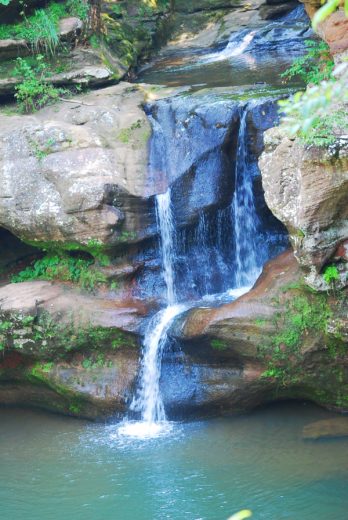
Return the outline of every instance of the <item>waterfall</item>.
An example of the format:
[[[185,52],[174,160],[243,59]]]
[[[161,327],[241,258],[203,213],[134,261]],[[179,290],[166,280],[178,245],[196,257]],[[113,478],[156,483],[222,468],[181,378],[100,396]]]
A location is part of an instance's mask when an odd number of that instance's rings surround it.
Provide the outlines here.
[[[143,437],[158,434],[166,423],[166,417],[160,390],[161,361],[163,350],[167,341],[167,334],[173,319],[186,308],[182,305],[176,304],[176,298],[174,268],[175,250],[174,244],[175,230],[171,206],[171,195],[169,188],[165,194],[156,195],[156,206],[157,222],[160,235],[163,272],[166,288],[166,307],[154,315],[146,328],[143,346],[143,352],[137,392],[131,404],[130,409],[141,414],[141,422],[127,422],[122,428],[122,433]]]
[[[173,305],[176,301],[176,297],[174,275],[174,270],[173,266],[174,262],[174,224],[171,206],[171,193],[169,188],[164,194],[160,194],[156,196],[156,206],[157,224],[160,232],[161,242],[161,249],[163,269],[163,273],[166,286],[166,295],[167,305]]]
[[[263,251],[260,256],[257,252],[258,217],[255,210],[253,190],[252,175],[247,163],[247,118],[248,110],[244,109],[241,116],[237,145],[237,153],[235,171],[235,189],[231,209],[232,225],[234,228],[235,270],[235,288],[239,288],[251,286],[255,281],[259,275],[263,257]]]
[[[252,42],[255,36],[256,31],[245,30],[236,34],[232,34],[231,38],[225,48],[221,51],[214,52],[209,54],[203,58],[200,59],[200,63],[208,63],[221,61],[236,57],[242,55]]]

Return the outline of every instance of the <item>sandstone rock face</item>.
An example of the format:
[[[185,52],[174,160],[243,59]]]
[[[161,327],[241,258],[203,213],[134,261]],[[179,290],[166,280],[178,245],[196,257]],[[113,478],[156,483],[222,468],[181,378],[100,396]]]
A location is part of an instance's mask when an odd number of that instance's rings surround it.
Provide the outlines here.
[[[87,354],[72,358],[69,363],[62,362],[53,364],[52,362],[30,364],[19,355],[8,355],[5,361],[0,362],[0,403],[9,406],[28,406],[93,420],[100,420],[111,416],[122,415],[126,410],[126,404],[133,390],[138,370],[138,353],[129,351],[108,354],[102,358],[103,367],[97,357],[90,360]],[[85,362],[89,363],[89,369],[84,369]]]
[[[0,41],[0,60],[6,60],[11,58],[15,58],[19,56],[25,56],[30,54],[30,49],[26,41],[22,39],[18,40],[10,39],[4,39]]]
[[[38,281],[4,286],[0,288],[0,299],[1,305],[0,322],[8,325],[0,331],[0,344],[5,353],[0,362],[0,404],[33,406],[68,414],[95,419],[125,411],[126,402],[132,392],[138,372],[139,356],[137,332],[144,317],[150,309],[142,302],[122,298],[107,294],[89,295],[72,289],[67,285]]]
[[[80,86],[91,87],[98,87],[113,84],[124,76],[127,69],[124,68],[116,58],[108,60],[107,66],[103,55],[100,51],[92,49],[77,47],[67,54],[59,58],[60,63],[64,70],[63,72],[55,73],[50,76],[50,80],[55,86],[62,87]],[[8,60],[3,63],[5,71],[0,74],[0,97],[9,97],[14,95],[16,86],[20,85],[21,79],[13,73],[16,66],[15,60]],[[0,40],[0,61],[1,59],[1,42],[9,42],[9,48],[2,47],[4,52],[10,51],[16,52],[18,45],[14,45],[12,40]],[[30,48],[25,44],[21,47],[20,54],[30,54]],[[53,61],[52,67],[54,71],[55,66]]]
[[[145,303],[136,300],[124,299],[106,294],[92,295],[74,290],[67,285],[45,281],[34,281],[15,284],[10,284],[0,287],[1,313],[38,316],[41,311],[48,312],[66,324],[72,321],[80,327],[86,325],[94,327],[117,328],[126,332],[134,332],[138,330],[142,319],[149,311]],[[21,352],[30,355],[35,355],[35,348],[31,348],[28,341],[28,349]],[[28,328],[28,338],[31,332]]]
[[[161,391],[169,417],[185,417],[189,415],[215,415],[249,410],[260,404],[281,398],[310,399],[330,409],[348,411],[348,347],[347,294],[343,293],[341,302],[310,292],[301,283],[301,272],[292,252],[287,252],[267,264],[262,275],[251,291],[233,302],[214,307],[193,308],[177,318],[170,333],[176,343],[166,351],[162,364]],[[139,367],[139,336],[143,321],[150,311],[150,305],[101,293],[92,297],[72,290],[68,285],[37,281],[0,287],[1,321],[10,324],[7,330],[1,329],[0,344],[5,345],[5,354],[0,361],[0,403],[32,406],[96,420],[115,413],[121,417],[134,391]],[[302,319],[307,319],[307,327],[298,329]]]
[[[263,273],[251,291],[233,302],[216,307],[193,308],[177,319],[171,332],[181,349],[181,355],[167,354],[162,370],[164,380],[163,391],[167,408],[179,416],[182,411],[194,413],[201,412],[209,413],[239,412],[272,400],[282,398],[308,398],[326,407],[338,410],[348,410],[346,394],[348,387],[347,373],[348,361],[346,353],[347,338],[335,343],[335,334],[345,326],[338,323],[340,313],[346,326],[347,294],[343,304],[334,310],[335,319],[328,335],[326,331],[329,324],[325,315],[326,305],[331,305],[324,296],[311,293],[301,283],[301,273],[292,252],[286,252],[268,263],[265,267]],[[312,327],[312,317],[304,330],[298,329],[296,324],[302,319],[305,313],[313,313],[313,322],[323,310],[322,318]],[[295,331],[302,330],[294,342]],[[341,379],[336,376],[341,373]]]
[[[83,26],[83,22],[79,18],[75,17],[67,17],[69,18],[64,18],[59,21],[59,34],[62,39],[67,40],[71,40],[79,35],[82,30]]]
[[[134,205],[141,206],[143,197],[152,193],[147,188],[147,140],[150,134],[150,126],[140,105],[144,100],[144,94],[126,83],[62,103],[55,107],[49,107],[31,116],[0,116],[0,146],[1,150],[0,173],[0,224],[23,240],[64,244],[87,245],[91,240],[106,245],[117,244],[124,231],[138,233],[140,212],[136,213]],[[146,211],[142,212],[141,229],[146,228]]]
[[[342,7],[341,7],[329,16],[322,22],[318,26],[318,35],[329,45],[331,54],[334,55],[335,59],[347,51],[348,47],[348,20]],[[312,18],[316,12],[321,6],[321,2],[318,0],[299,0],[304,3],[308,15]]]
[[[295,0],[292,2],[268,2],[260,7],[259,12],[261,18],[265,20],[276,18],[285,14],[291,11],[298,6],[298,2]]]
[[[326,41],[330,48],[330,51],[333,55],[342,53],[348,49],[348,21],[347,17],[344,12],[343,8],[341,8],[335,12],[329,17],[320,24],[318,29],[318,33],[320,37]]]
[[[289,232],[295,255],[305,273],[307,282],[315,288],[327,288],[320,274],[322,269],[335,255],[335,250],[348,238],[348,148],[344,144],[334,152],[312,147],[305,147],[297,141],[289,140],[278,127],[265,132],[265,150],[259,161],[266,201],[270,209],[286,226]],[[346,283],[346,266],[341,273],[342,283]]]

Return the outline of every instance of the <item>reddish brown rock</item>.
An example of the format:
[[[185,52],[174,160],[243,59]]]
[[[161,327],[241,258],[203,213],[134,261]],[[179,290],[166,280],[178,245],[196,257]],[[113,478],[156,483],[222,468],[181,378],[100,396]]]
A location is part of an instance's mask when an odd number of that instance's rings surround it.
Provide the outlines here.
[[[178,369],[175,374],[176,387],[173,381],[170,387],[181,407],[185,401],[184,396],[180,396],[180,388],[187,389],[186,405],[187,409],[197,408],[235,412],[252,408],[263,403],[281,398],[309,399],[328,408],[338,410],[348,410],[348,402],[342,398],[348,391],[346,343],[348,338],[345,334],[345,317],[347,313],[347,300],[337,305],[326,297],[308,290],[303,283],[299,266],[292,252],[286,252],[268,263],[259,279],[251,291],[231,303],[212,308],[194,308],[176,320],[172,334],[180,344],[185,369],[181,375]],[[320,327],[308,328],[293,345],[290,340],[293,330],[291,319],[298,321],[304,312],[320,313],[323,305],[332,305],[332,322],[323,315]],[[170,382],[171,372],[164,364],[163,372]]]

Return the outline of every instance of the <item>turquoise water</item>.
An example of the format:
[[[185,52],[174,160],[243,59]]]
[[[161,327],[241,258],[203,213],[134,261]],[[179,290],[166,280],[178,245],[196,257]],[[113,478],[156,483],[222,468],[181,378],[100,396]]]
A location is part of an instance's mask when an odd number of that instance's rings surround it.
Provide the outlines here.
[[[178,424],[164,437],[142,441],[118,436],[116,425],[98,425],[38,412],[0,409],[0,518],[8,520],[167,520],[226,520],[230,514],[247,507],[253,510],[255,519],[328,520],[348,520],[348,440],[304,441],[301,436],[303,426],[313,421],[331,417],[329,413],[310,405],[292,404],[279,405],[256,411],[246,416]]]

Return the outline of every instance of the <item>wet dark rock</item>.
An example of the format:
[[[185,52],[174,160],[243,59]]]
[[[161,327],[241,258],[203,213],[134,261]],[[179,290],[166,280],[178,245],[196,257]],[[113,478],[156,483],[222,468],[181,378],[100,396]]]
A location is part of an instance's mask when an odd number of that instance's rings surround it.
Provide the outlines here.
[[[268,20],[273,19],[288,13],[292,10],[298,6],[298,2],[295,0],[292,2],[282,2],[284,3],[279,2],[272,4],[266,4],[260,7],[259,11],[260,17],[264,20]]]

